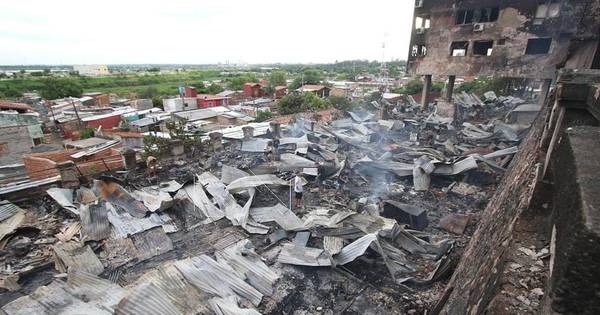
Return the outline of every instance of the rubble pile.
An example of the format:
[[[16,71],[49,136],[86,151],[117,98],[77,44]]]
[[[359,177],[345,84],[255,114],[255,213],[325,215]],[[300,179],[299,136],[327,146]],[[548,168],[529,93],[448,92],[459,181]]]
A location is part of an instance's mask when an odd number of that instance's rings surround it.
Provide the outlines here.
[[[31,213],[5,201],[0,209],[0,249],[7,254],[2,256],[1,288],[12,293],[1,309],[9,314],[72,312],[146,314],[212,313],[227,314],[289,313],[294,311],[339,313],[349,312],[422,313],[436,301],[444,280],[448,279],[473,231],[478,215],[512,158],[528,126],[524,101],[486,93],[485,102],[467,93],[455,96],[458,110],[454,118],[417,110],[415,102],[374,104],[327,124],[299,118],[280,128],[255,137],[244,129],[244,138],[205,147],[211,152],[185,160],[161,160],[155,177],[141,171],[97,178],[78,188],[50,188],[47,192],[54,212],[33,218]],[[305,182],[302,206],[294,206],[292,188],[296,173]],[[33,282],[30,275],[45,269],[44,281]]]

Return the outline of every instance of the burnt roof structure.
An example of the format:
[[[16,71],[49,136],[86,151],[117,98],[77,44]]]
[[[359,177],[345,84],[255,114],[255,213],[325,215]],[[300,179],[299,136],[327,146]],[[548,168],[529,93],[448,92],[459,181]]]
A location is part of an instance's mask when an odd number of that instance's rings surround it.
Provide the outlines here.
[[[571,1],[557,0],[553,1],[523,0],[499,1],[495,0],[481,1],[468,0],[462,1],[416,0],[409,58],[409,72],[419,75],[452,75],[463,76],[494,75],[546,79],[554,79],[556,69],[562,66],[567,57],[571,41],[577,34],[579,23],[590,1],[582,0]]]
[[[599,61],[597,15],[591,14],[597,10],[598,1],[580,0],[549,0],[545,1],[533,0],[457,0],[453,1],[431,0],[415,0],[415,7],[412,32],[408,55],[408,73],[425,76],[425,84],[428,89],[432,75],[449,76],[449,87],[447,97],[450,101],[455,76],[473,77],[482,75],[542,79],[546,82],[542,90],[547,90],[558,69],[564,67],[574,54],[578,54],[574,67],[579,68],[593,68]]]

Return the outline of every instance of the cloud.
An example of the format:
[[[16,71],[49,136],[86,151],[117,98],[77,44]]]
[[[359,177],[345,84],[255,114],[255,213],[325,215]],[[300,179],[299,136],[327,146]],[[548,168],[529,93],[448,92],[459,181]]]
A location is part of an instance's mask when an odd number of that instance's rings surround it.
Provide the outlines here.
[[[207,1],[176,0],[166,1],[133,1],[129,0],[77,1],[58,0],[50,1],[19,0],[3,3],[0,17],[0,64],[23,64],[136,63],[189,63],[200,64],[217,63],[332,62],[336,60],[361,59],[380,60],[382,56],[386,59],[406,59],[412,16],[412,2],[393,0],[347,1],[329,1],[305,0],[301,2],[265,0],[261,1],[233,0]],[[386,42],[385,52],[381,47]]]

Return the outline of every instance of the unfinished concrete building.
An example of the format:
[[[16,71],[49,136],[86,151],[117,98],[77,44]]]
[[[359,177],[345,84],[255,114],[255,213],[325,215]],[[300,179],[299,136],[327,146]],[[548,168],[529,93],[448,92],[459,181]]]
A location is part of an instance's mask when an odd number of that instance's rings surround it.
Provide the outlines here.
[[[597,314],[600,310],[597,297],[600,292],[598,266],[598,216],[597,179],[585,174],[597,174],[598,163],[592,162],[598,151],[600,76],[600,1],[450,1],[416,0],[408,63],[409,72],[424,77],[424,96],[428,94],[432,76],[448,77],[446,101],[451,102],[455,77],[487,76],[537,79],[543,81],[540,97],[541,110],[505,177],[483,213],[483,218],[432,314],[489,314],[520,313],[514,306],[514,301],[530,302],[528,298],[536,294],[543,296],[536,312],[543,314]],[[534,262],[544,255],[549,258],[548,274],[540,279],[543,289],[528,289],[529,276],[524,276],[521,264],[525,255]],[[549,252],[529,255],[536,244],[549,244]],[[554,82],[556,87],[552,93],[547,93]],[[526,272],[532,272],[538,267],[532,267]]]
[[[423,76],[425,85],[423,92],[427,96],[431,85],[432,75],[448,78],[446,100],[451,101],[456,77],[497,76],[519,78],[529,78],[543,80],[542,91],[540,100],[543,101],[557,70],[566,66],[570,68],[599,68],[600,56],[597,39],[597,30],[593,16],[585,15],[597,5],[597,1],[583,0],[550,0],[546,1],[532,0],[487,1],[463,0],[450,1],[432,0],[416,0],[412,33],[408,57],[408,72],[414,75]],[[580,56],[566,64],[566,60],[576,51]]]

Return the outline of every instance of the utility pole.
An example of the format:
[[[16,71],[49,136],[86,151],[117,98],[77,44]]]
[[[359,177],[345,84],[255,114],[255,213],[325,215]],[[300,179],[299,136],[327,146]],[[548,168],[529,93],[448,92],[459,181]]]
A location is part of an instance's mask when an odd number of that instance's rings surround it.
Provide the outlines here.
[[[79,115],[78,116],[78,112],[77,109],[73,100],[73,98],[71,98],[71,103],[75,112],[78,122],[79,128],[81,128],[82,124],[82,122]]]

